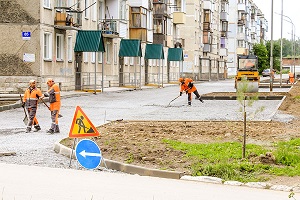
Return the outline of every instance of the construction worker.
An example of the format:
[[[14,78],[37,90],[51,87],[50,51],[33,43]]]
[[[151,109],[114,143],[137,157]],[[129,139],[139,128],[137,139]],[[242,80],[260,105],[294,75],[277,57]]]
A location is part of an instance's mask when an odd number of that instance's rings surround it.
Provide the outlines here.
[[[52,121],[50,129],[46,132],[51,134],[55,133],[59,133],[60,132],[58,122],[58,117],[61,105],[60,96],[60,89],[58,85],[56,84],[52,78],[48,78],[47,80],[47,84],[49,88],[49,89],[44,95],[45,97],[49,97],[49,100],[50,104],[49,109],[51,112],[51,121]]]
[[[290,70],[288,76],[289,74],[289,83],[294,84],[294,75]]]
[[[188,105],[191,105],[191,101],[192,99],[191,95],[192,91],[196,96],[196,99],[200,100],[203,104],[204,101],[201,98],[201,97],[198,92],[196,87],[194,86],[193,81],[192,79],[188,78],[179,78],[180,86],[180,96],[182,96],[182,92],[186,92],[187,95],[188,93]]]
[[[27,127],[26,129],[26,133],[30,132],[32,128],[32,125],[34,125],[34,132],[41,130],[41,128],[36,117],[36,115],[38,103],[39,98],[43,98],[42,92],[36,86],[36,81],[34,80],[30,80],[29,82],[29,86],[26,90],[24,94],[22,106],[23,107],[25,106],[27,110],[29,120],[28,121]]]

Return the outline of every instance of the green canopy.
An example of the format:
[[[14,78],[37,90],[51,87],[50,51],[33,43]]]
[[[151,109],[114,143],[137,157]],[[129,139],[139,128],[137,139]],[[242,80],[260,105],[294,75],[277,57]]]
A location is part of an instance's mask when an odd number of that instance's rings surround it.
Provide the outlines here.
[[[141,41],[136,39],[122,39],[120,45],[119,56],[122,57],[142,57],[141,45]]]
[[[105,52],[104,44],[103,39],[101,32],[102,31],[86,30],[79,30],[77,34],[75,46],[74,51],[77,52]]]
[[[181,61],[185,60],[183,58],[183,52],[182,48],[169,48],[168,51],[168,59],[166,60],[171,61]]]
[[[164,59],[164,55],[163,46],[162,44],[146,44],[145,57],[145,59]]]

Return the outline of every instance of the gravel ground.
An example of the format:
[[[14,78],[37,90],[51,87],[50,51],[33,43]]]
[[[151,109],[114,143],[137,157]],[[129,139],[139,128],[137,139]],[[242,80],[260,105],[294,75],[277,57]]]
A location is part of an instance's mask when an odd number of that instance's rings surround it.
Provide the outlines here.
[[[232,100],[228,101],[206,100],[203,104],[196,100],[194,100],[191,107],[187,106],[187,96],[185,95],[172,102],[171,106],[168,106],[169,102],[179,94],[179,88],[177,85],[158,89],[146,89],[131,91],[117,91],[112,88],[103,90],[105,91],[96,95],[84,93],[84,95],[70,98],[62,98],[62,104],[61,113],[64,117],[59,119],[61,133],[50,135],[45,132],[50,126],[50,112],[45,106],[41,104],[38,109],[37,117],[42,128],[40,132],[25,133],[25,127],[22,121],[24,116],[23,109],[21,108],[0,112],[0,148],[0,152],[16,152],[16,156],[8,156],[0,157],[0,162],[5,163],[31,165],[43,166],[59,168],[69,168],[69,158],[56,154],[53,150],[54,143],[68,136],[76,106],[79,105],[95,126],[101,125],[111,120],[116,120],[120,119],[129,120],[242,120],[242,115],[239,111],[239,105],[237,101]],[[260,107],[265,107],[265,110],[257,115],[253,120],[264,120],[273,118],[280,121],[285,121],[290,120],[293,116],[283,115],[275,112],[282,101],[272,101],[257,101],[248,113]],[[215,82],[207,82],[195,84],[201,94],[216,92],[234,92],[233,84],[233,80],[227,80]],[[287,88],[278,89],[274,88],[273,92],[287,92]],[[267,92],[269,89],[260,89],[260,92]],[[62,95],[71,93],[62,91]],[[72,167],[76,164],[73,162]]]

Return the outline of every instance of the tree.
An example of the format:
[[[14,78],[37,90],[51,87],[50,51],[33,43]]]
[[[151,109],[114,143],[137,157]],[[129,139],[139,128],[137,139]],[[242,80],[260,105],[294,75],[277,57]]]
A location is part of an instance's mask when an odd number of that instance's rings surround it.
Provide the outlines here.
[[[246,135],[247,119],[247,107],[251,107],[254,103],[254,102],[258,100],[258,93],[251,95],[247,95],[248,92],[253,90],[253,86],[250,81],[248,81],[246,76],[243,76],[237,87],[237,101],[240,103],[241,107],[240,109],[243,114],[243,140],[242,158],[245,158],[246,150],[246,139],[247,133]],[[257,109],[252,113],[250,113],[250,116],[254,117],[258,112],[262,112],[264,109],[264,107],[261,107]]]
[[[261,71],[262,73],[263,69],[269,68],[268,59],[269,61],[268,56],[268,51],[266,47],[266,46],[261,43],[258,43],[253,45],[253,50],[254,56],[255,54],[258,58],[258,67],[260,73]]]

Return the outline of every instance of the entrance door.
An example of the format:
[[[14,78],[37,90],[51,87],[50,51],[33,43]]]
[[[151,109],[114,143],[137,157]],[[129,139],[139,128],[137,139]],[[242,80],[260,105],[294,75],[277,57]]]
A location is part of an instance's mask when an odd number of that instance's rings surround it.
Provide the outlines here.
[[[75,76],[75,90],[82,90],[81,85],[81,79],[82,63],[82,57],[83,53],[81,52],[76,52],[75,55],[76,59],[75,57],[75,66],[76,64],[75,69],[76,70],[75,73],[76,73]]]

